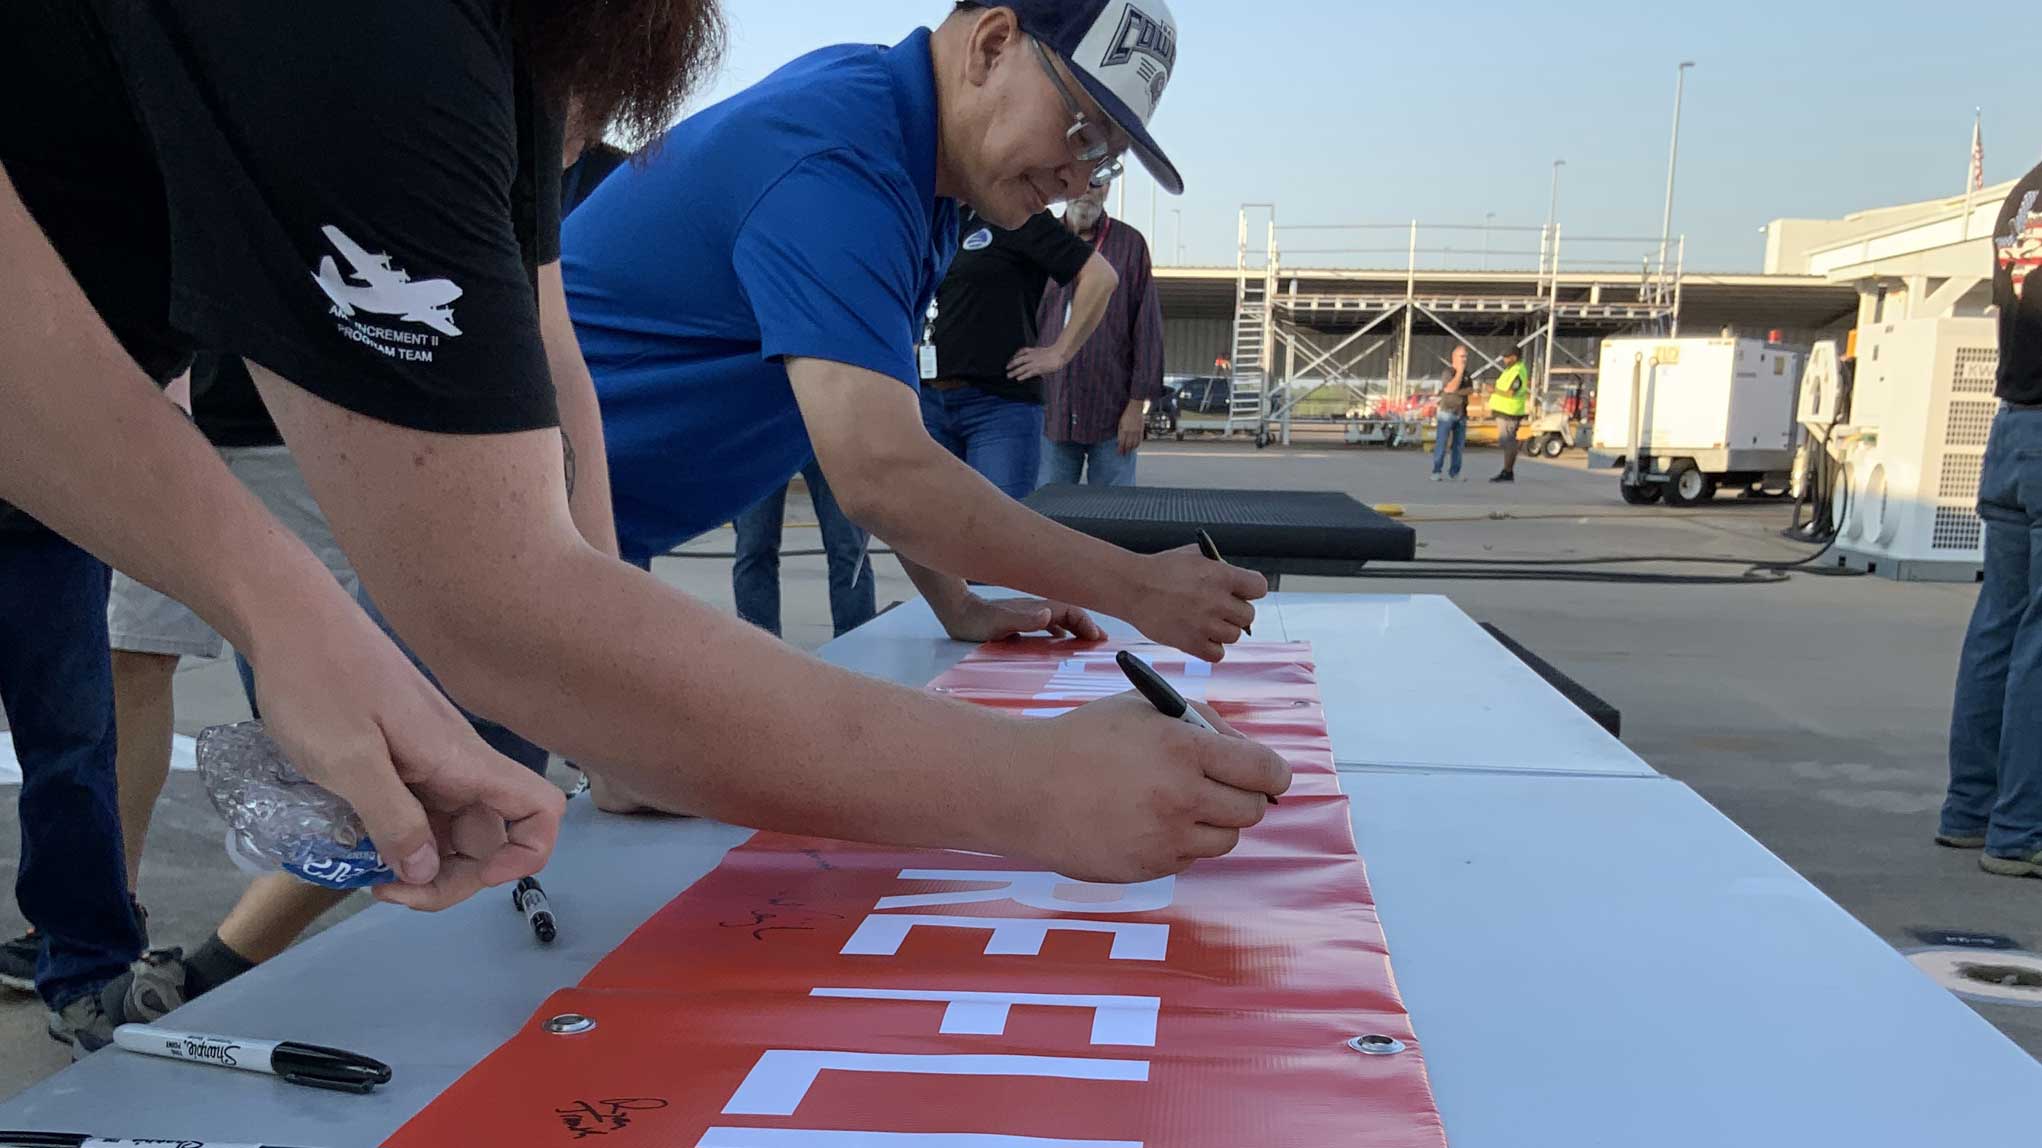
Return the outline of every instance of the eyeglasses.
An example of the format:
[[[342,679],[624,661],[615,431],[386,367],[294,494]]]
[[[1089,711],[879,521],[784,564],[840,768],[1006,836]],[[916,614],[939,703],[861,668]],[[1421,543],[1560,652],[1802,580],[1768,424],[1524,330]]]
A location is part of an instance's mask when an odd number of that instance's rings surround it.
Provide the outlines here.
[[[1066,140],[1072,156],[1077,162],[1091,167],[1089,183],[1093,188],[1105,187],[1124,173],[1124,164],[1115,152],[1108,129],[1090,122],[1078,101],[1056,69],[1047,51],[1039,41],[1030,38],[1042,67],[1060,96],[1072,121],[1066,133]]]

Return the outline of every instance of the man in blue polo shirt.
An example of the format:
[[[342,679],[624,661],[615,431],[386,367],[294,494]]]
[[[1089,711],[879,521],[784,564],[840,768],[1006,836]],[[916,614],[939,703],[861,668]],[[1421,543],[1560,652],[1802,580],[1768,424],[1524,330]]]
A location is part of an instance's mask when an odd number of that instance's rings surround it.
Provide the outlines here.
[[[621,553],[641,564],[750,507],[816,458],[849,517],[891,543],[950,634],[972,641],[1043,628],[1097,635],[1084,611],[1048,601],[996,605],[967,591],[963,578],[1007,585],[1124,617],[1152,638],[1213,661],[1242,634],[1267,586],[1261,576],[1203,560],[1195,549],[1142,557],[1057,526],[1014,502],[932,441],[921,422],[917,341],[932,298],[955,252],[961,203],[995,226],[1018,228],[1047,205],[1110,179],[1128,149],[1173,193],[1182,182],[1146,129],[1175,60],[1176,23],[1160,0],[1020,0],[999,6],[959,3],[945,21],[889,49],[850,45],[818,51],[672,129],[649,162],[616,172],[563,228],[564,267],[570,310],[601,399]]]

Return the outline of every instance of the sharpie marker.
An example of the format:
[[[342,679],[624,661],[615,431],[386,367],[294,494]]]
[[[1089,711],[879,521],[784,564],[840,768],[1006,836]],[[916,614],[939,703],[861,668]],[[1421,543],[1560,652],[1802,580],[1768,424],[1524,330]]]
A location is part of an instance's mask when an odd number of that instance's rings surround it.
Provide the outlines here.
[[[1205,529],[1199,529],[1196,535],[1197,545],[1205,558],[1223,565],[1227,564],[1211,535]],[[1244,635],[1252,637],[1252,625],[1242,627]]]
[[[0,1148],[285,1148],[277,1145],[233,1144],[201,1141],[183,1138],[116,1139],[100,1138],[83,1134],[34,1131],[16,1131],[0,1130]]]
[[[114,1042],[121,1048],[136,1053],[277,1076],[290,1083],[331,1090],[366,1093],[392,1079],[391,1069],[381,1062],[343,1050],[291,1041],[267,1041],[180,1032],[151,1026],[128,1024],[114,1029]],[[9,1148],[9,1142],[0,1137],[0,1148]]]
[[[528,876],[520,879],[513,888],[513,905],[525,915],[535,936],[541,943],[551,944],[557,938],[557,927],[546,896],[536,879]]]
[[[1187,702],[1165,678],[1140,658],[1128,651],[1122,650],[1116,656],[1116,663],[1139,693],[1166,717],[1182,721],[1215,734],[1219,732],[1198,710]],[[1273,795],[1268,799],[1271,805],[1280,804]]]

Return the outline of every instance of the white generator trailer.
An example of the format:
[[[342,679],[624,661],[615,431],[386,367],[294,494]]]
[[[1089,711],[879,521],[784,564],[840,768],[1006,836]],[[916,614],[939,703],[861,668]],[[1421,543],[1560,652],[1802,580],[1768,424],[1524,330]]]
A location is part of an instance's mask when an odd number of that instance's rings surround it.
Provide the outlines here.
[[[1796,398],[1807,350],[1752,338],[1640,338],[1605,339],[1598,371],[1596,413],[1588,460],[1592,468],[1621,468],[1620,491],[1626,503],[1690,506],[1710,501],[1721,487],[1783,491],[1789,486],[1797,441]]]

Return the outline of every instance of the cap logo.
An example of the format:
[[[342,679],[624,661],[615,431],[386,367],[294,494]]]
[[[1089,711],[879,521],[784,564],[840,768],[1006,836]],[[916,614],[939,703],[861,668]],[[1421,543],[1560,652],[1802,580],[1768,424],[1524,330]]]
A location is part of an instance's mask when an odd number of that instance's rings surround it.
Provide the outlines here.
[[[1138,73],[1147,87],[1152,111],[1160,98],[1174,66],[1176,51],[1176,30],[1168,22],[1155,19],[1134,4],[1127,4],[1121,22],[1101,61],[1101,68],[1114,68],[1135,61]]]

